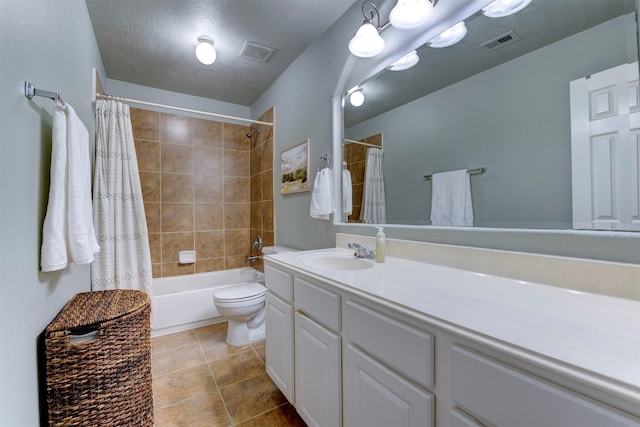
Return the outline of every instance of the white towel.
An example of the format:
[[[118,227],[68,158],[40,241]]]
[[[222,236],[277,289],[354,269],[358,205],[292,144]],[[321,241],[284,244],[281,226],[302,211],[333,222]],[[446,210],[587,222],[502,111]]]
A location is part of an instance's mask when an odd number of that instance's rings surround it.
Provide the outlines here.
[[[43,239],[41,249],[41,271],[55,271],[65,268],[70,260],[77,264],[86,264],[93,261],[94,256],[100,249],[95,236],[92,217],[91,184],[91,170],[88,131],[70,105],[57,101],[53,116],[52,151],[49,198],[43,226]]]
[[[343,187],[342,192],[343,204],[342,202],[343,210],[343,215],[347,216],[352,214],[352,180],[350,172],[345,166],[342,172],[342,185]]]
[[[432,178],[432,193],[431,216],[432,225],[465,226],[473,226],[473,213],[470,183],[470,178],[466,169],[454,171],[434,174]]]
[[[329,220],[330,214],[333,213],[333,198],[331,168],[325,167],[317,172],[313,185],[310,208],[310,217],[320,219]]]

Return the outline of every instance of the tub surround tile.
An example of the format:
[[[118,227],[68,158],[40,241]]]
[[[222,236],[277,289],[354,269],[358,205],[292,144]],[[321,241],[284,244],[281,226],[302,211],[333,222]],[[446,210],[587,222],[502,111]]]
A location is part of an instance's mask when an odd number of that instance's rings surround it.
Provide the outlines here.
[[[261,201],[262,199],[262,189],[261,174],[255,174],[250,179],[251,190],[250,195],[250,199],[252,202]]]
[[[156,172],[139,172],[142,194],[143,200],[145,203],[152,202],[160,202],[161,184],[161,177],[160,173]]]
[[[273,159],[274,159],[273,152],[273,139],[269,139],[262,145],[261,154],[261,169],[265,171],[274,170]]]
[[[199,146],[212,147],[216,147],[220,148],[223,147],[223,124],[220,122],[202,119],[194,119],[194,145]]]
[[[251,206],[248,202],[244,204],[225,204],[224,209],[224,227],[226,230],[235,229],[246,229],[250,228],[250,222]]]
[[[186,174],[166,173],[161,174],[161,199],[163,203],[172,202],[192,202],[194,197],[194,179],[193,175]]]
[[[247,151],[241,151],[226,149],[224,151],[224,176],[247,177],[251,175],[250,160],[250,153]]]
[[[221,258],[203,259],[197,260],[195,264],[196,273],[200,273],[218,271],[225,269],[225,257],[219,257]]]
[[[194,170],[195,174],[210,175],[215,175],[219,180],[223,176],[224,164],[224,152],[221,148],[199,147],[194,147]]]
[[[150,248],[151,260],[152,264],[158,264],[162,262],[161,257],[162,252],[161,249],[161,233],[149,233],[149,244]]]
[[[224,212],[223,205],[219,203],[197,203],[195,206],[195,229],[200,231],[223,230],[224,228],[224,223],[223,216]]]
[[[247,260],[247,256],[237,256],[225,257],[225,269],[233,269],[238,268],[249,267],[251,266]]]
[[[163,143],[161,145],[161,162],[162,172],[169,173],[194,174],[194,151],[193,147],[189,146],[175,144]]]
[[[189,203],[164,203],[162,207],[162,232],[190,232],[194,230],[193,204]]]
[[[244,151],[250,151],[251,141],[246,135],[250,129],[249,126],[240,125],[229,123],[223,123],[223,133],[224,147],[227,148]]]
[[[132,123],[132,127],[134,139],[141,139],[153,141],[160,141],[160,136],[159,131],[160,113],[153,111],[134,108],[130,108],[130,116]]]
[[[140,171],[153,171],[157,172],[160,171],[160,143],[156,141],[152,141],[136,139],[135,144],[136,155],[138,163],[138,167]]]
[[[179,232],[177,233],[163,233],[162,240],[162,259],[163,263],[172,262],[177,262],[179,256],[178,251],[193,250],[194,248],[194,232]]]
[[[224,177],[224,203],[249,203],[251,194],[250,189],[250,179],[247,177]]]
[[[232,256],[245,256],[249,254],[251,245],[250,238],[250,229],[242,229],[240,230],[229,230],[225,231],[225,256],[229,257]]]
[[[261,180],[262,200],[269,201],[273,200],[273,170],[269,170],[265,172],[264,171],[261,175]]]
[[[273,201],[265,201],[263,208],[263,229],[267,231],[274,231],[273,205]]]
[[[210,203],[221,203],[223,199],[223,193],[224,189],[223,184],[223,180],[213,175],[196,175],[194,178],[194,194],[195,202]]]
[[[195,245],[196,255],[198,259],[206,259],[220,257],[225,257],[225,237],[223,231],[204,231],[204,232],[195,232]]]
[[[147,228],[149,233],[161,233],[161,218],[160,214],[161,208],[161,203],[148,203],[144,202],[145,215],[147,224]]]
[[[171,263],[163,263],[161,273],[162,277],[168,277],[184,275],[191,274],[195,274],[195,264],[179,264],[176,262]]]
[[[154,278],[158,278],[162,277],[162,266],[159,262],[158,264],[152,264],[152,277]]]
[[[274,409],[286,403],[286,399],[265,373],[264,374],[221,388],[220,391],[234,423],[240,423],[272,409]]]
[[[262,228],[262,224],[263,214],[262,216],[263,208],[263,202],[254,202],[252,199],[251,208],[251,228],[260,231]]]
[[[160,140],[164,143],[188,145],[193,145],[193,118],[186,116],[177,115],[165,113],[160,113]]]

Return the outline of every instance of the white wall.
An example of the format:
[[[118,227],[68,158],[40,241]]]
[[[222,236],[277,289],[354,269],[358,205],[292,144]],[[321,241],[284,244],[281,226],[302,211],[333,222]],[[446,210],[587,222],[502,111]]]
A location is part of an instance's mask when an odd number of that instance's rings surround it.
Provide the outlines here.
[[[59,92],[65,101],[72,105],[92,135],[93,114],[92,109],[93,66],[105,75],[84,0],[47,1],[25,0],[1,0],[0,5],[0,167],[0,426],[35,426],[39,424],[36,348],[37,337],[71,297],[76,293],[90,290],[89,266],[71,266],[59,272],[43,273],[39,272],[39,253],[41,241],[41,230],[48,196],[53,100],[35,97],[31,102],[24,95],[24,80],[30,80],[37,88]]]

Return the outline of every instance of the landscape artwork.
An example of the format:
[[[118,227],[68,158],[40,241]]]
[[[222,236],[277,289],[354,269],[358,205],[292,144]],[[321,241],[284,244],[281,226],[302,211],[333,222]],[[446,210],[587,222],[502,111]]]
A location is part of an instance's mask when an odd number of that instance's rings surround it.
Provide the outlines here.
[[[309,191],[310,188],[308,179],[309,161],[309,150],[310,140],[308,139],[296,145],[283,151],[281,155],[281,194],[289,194]]]

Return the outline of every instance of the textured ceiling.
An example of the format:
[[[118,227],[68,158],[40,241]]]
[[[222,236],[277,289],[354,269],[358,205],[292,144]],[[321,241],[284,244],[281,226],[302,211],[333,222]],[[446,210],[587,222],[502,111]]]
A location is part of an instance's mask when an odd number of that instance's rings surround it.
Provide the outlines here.
[[[321,35],[353,4],[353,0],[110,0],[86,0],[90,17],[108,78],[188,94],[244,105],[251,105],[306,48]],[[196,39],[202,35],[213,37],[217,55],[216,62],[209,66],[199,63],[195,56]],[[247,40],[275,50],[266,64],[238,56]]]
[[[418,49],[420,60],[417,65],[408,70],[395,72],[389,71],[384,72],[364,85],[364,90],[366,97],[364,105],[357,108],[345,103],[345,126],[349,127],[364,120],[373,117],[505,62],[621,15],[635,11],[635,0],[533,0],[531,4],[517,14],[503,18],[489,18],[477,13],[465,21],[469,31],[465,38],[457,44],[448,48],[435,49],[424,46]],[[503,46],[491,51],[480,45],[512,30],[522,38],[511,44]],[[541,72],[545,72],[550,64],[539,64]]]

